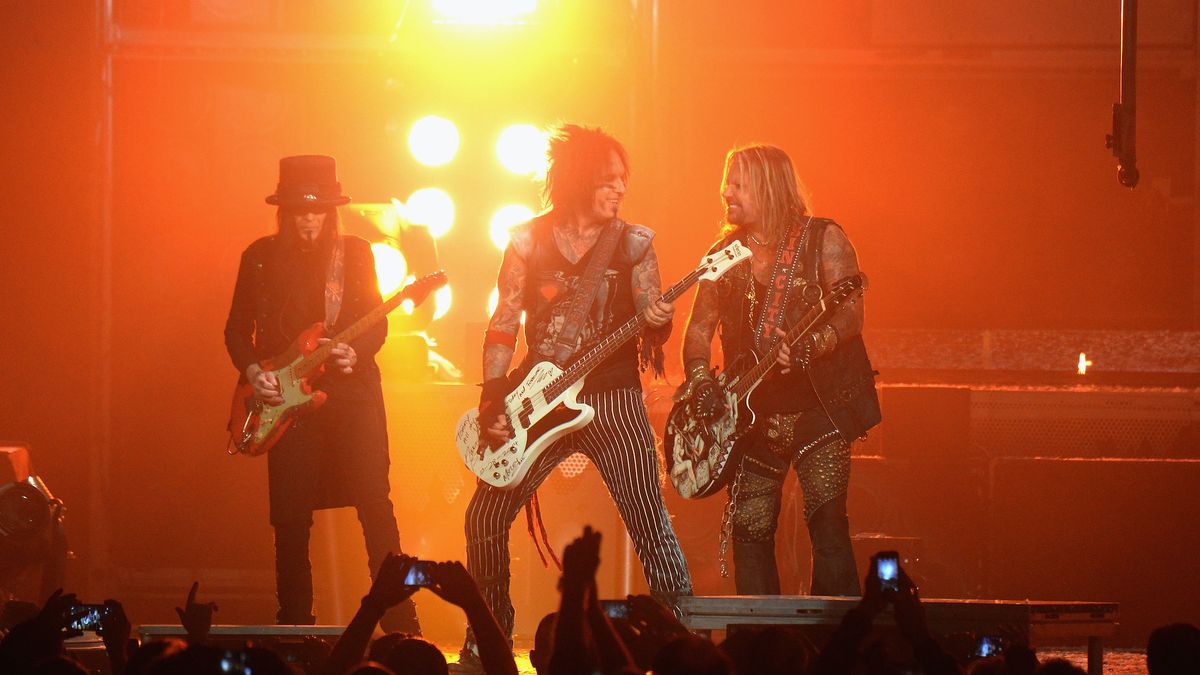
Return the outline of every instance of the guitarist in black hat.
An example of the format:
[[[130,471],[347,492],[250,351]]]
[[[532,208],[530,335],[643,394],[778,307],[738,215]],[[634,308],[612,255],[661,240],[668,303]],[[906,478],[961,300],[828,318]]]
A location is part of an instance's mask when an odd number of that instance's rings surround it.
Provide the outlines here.
[[[782,347],[778,357],[779,371],[765,378],[751,396],[756,419],[742,462],[731,466],[730,505],[721,531],[721,561],[732,536],[736,590],[743,595],[780,594],[774,546],[784,480],[790,465],[796,472],[804,492],[805,514],[813,551],[812,595],[858,595],[859,587],[845,503],[850,469],[850,443],[880,421],[873,372],[862,341],[863,309],[861,298],[842,307],[794,348]],[[831,220],[812,217],[788,155],[775,146],[753,145],[732,150],[727,156],[722,191],[726,206],[724,235],[714,250],[738,239],[752,251],[751,265],[736,268],[715,282],[700,282],[684,337],[683,358],[688,377],[675,397],[688,402],[700,417],[719,419],[726,414],[726,398],[710,369],[711,343],[719,325],[726,370],[737,373],[755,364],[818,298],[838,282],[859,273],[856,253],[841,227]]]
[[[325,404],[294,422],[272,448],[268,455],[270,518],[275,534],[278,624],[314,624],[309,538],[313,510],[354,506],[362,526],[372,578],[389,552],[400,552],[398,528],[390,499],[388,441],[379,370],[373,358],[386,340],[387,322],[377,322],[356,340],[336,346],[318,387],[329,395]],[[339,233],[337,206],[350,202],[342,193],[332,156],[307,155],[281,158],[277,191],[265,199],[277,208],[278,233],[255,240],[243,253],[225,332],[226,347],[243,381],[252,383],[255,398],[275,406],[282,403],[280,384],[259,362],[284,352],[304,329],[323,321],[329,335],[354,322],[382,303],[371,250],[367,241]],[[413,602],[408,599],[383,618],[388,629],[420,633]]]

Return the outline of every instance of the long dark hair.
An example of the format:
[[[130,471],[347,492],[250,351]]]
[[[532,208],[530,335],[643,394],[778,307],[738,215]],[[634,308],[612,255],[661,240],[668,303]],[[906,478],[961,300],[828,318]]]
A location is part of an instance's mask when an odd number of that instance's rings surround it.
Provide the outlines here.
[[[628,155],[622,144],[615,138],[598,127],[588,127],[572,124],[562,124],[551,131],[547,153],[549,163],[542,191],[543,207],[573,211],[584,208],[590,201],[612,153],[616,153],[623,165],[627,176],[630,172]]]

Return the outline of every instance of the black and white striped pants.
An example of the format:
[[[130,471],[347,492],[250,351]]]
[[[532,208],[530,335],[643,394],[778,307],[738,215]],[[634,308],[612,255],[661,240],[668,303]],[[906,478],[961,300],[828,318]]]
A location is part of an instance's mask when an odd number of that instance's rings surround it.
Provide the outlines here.
[[[522,506],[559,463],[578,450],[596,465],[628,530],[651,590],[660,597],[691,594],[690,576],[660,492],[654,438],[640,390],[620,389],[579,396],[579,402],[592,406],[597,414],[587,426],[558,440],[537,459],[522,483],[513,490],[499,490],[479,480],[466,514],[467,565],[502,629],[511,637],[514,624],[514,613],[509,590],[510,575],[509,530]]]

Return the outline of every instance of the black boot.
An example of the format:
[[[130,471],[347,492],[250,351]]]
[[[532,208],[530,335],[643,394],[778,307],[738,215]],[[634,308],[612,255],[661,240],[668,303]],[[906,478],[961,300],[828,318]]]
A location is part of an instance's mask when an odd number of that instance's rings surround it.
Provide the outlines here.
[[[846,513],[846,493],[820,506],[809,520],[808,525],[812,549],[812,594],[830,596],[857,596],[861,594],[858,575],[849,532],[849,525]]]

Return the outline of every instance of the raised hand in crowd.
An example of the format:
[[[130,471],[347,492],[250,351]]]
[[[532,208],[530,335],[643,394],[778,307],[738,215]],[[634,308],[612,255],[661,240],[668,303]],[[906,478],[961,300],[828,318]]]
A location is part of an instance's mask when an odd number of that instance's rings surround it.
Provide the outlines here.
[[[438,563],[430,570],[431,582],[429,588],[441,598],[463,609],[475,638],[484,671],[489,675],[516,675],[518,671],[508,641],[482,595],[476,582],[460,561]]]
[[[101,617],[98,633],[102,640],[111,665],[113,675],[122,675],[125,671],[131,654],[137,647],[136,639],[131,641],[132,627],[124,611],[122,604],[116,600],[110,599],[103,604],[107,607],[107,612]]]
[[[200,581],[194,581],[191,587],[184,608],[176,607],[175,610],[186,633],[188,642],[193,644],[206,642],[211,629],[214,612],[219,611],[216,602],[196,603],[196,597]]]
[[[550,674],[555,675],[574,675],[578,673],[593,673],[599,666],[599,658],[585,622],[585,604],[588,600],[589,587],[594,585],[595,574],[599,564],[599,550],[601,535],[586,525],[582,535],[566,547],[562,560],[563,573],[559,583],[561,598],[555,634],[554,646],[550,659]]]
[[[635,660],[605,612],[598,597],[594,574],[587,588],[585,600],[585,614],[592,639],[596,647],[603,671],[607,673],[637,670]]]
[[[929,632],[924,609],[920,602],[918,589],[903,569],[898,568],[898,588],[894,591],[885,591],[885,595],[891,602],[895,611],[895,620],[902,633],[912,648],[913,652],[925,673],[929,675],[946,675],[957,674],[962,672],[955,659],[945,651]]]
[[[668,607],[649,595],[631,595],[624,601],[628,609],[627,618],[611,622],[616,631],[638,665],[644,669],[650,668],[655,656],[665,645],[678,638],[690,634],[688,630]]]
[[[63,653],[63,639],[80,635],[81,631],[67,628],[70,619],[69,610],[76,602],[75,593],[64,594],[61,588],[50,596],[35,616],[14,626],[0,643],[0,672],[26,672],[36,662]]]
[[[854,668],[860,645],[871,630],[874,618],[890,603],[894,608],[896,624],[911,647],[924,672],[930,675],[945,675],[962,673],[958,665],[929,634],[923,608],[920,603],[918,589],[902,568],[898,568],[898,581],[896,590],[883,588],[877,572],[880,554],[872,555],[864,581],[864,590],[859,605],[847,612],[838,628],[822,650],[814,665],[813,673],[817,675],[851,672]]]
[[[360,607],[336,643],[321,671],[327,675],[340,675],[350,669],[364,657],[372,634],[381,618],[387,610],[412,596],[418,588],[406,585],[404,581],[409,568],[416,559],[403,554],[389,553],[381,564],[371,588],[361,602]]]

